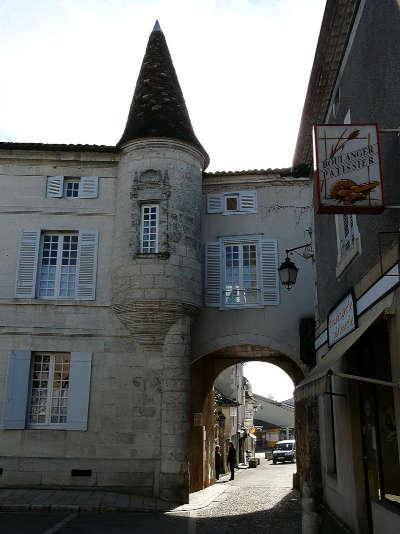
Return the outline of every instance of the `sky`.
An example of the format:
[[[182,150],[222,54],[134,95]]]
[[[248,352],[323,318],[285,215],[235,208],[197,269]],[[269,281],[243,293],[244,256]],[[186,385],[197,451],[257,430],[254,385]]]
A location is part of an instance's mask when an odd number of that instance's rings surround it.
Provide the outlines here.
[[[243,374],[251,383],[253,393],[255,393],[266,397],[272,394],[273,400],[281,401],[289,399],[293,397],[294,384],[285,371],[284,371],[275,365],[264,362],[254,362],[246,362],[243,369]]]
[[[211,157],[210,171],[284,167],[291,165],[304,100],[326,0],[20,0],[0,0],[0,141],[60,143],[116,144],[122,134],[149,34],[158,18],[167,41],[196,135]]]

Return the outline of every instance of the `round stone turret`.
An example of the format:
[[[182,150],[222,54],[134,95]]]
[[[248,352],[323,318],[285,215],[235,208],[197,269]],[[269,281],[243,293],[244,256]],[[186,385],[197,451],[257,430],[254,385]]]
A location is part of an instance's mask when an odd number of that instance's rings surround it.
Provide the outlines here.
[[[121,149],[116,202],[116,218],[112,273],[113,289],[112,306],[117,315],[140,343],[150,348],[162,345],[166,333],[179,318],[194,315],[202,304],[201,257],[201,240],[202,172],[208,163],[208,155],[195,136],[164,36],[157,22],[148,42],[124,133],[118,145]],[[156,223],[149,243],[142,235],[148,231],[149,223],[145,216],[151,211]]]
[[[147,346],[160,346],[168,330],[179,317],[195,314],[202,304],[201,261],[201,240],[202,168],[204,164],[204,157],[198,150],[174,140],[157,139],[130,142],[123,149],[119,166],[116,225],[113,260],[113,307],[120,319],[135,336],[137,340]],[[157,250],[149,253],[141,251],[142,211],[145,206],[158,206]]]

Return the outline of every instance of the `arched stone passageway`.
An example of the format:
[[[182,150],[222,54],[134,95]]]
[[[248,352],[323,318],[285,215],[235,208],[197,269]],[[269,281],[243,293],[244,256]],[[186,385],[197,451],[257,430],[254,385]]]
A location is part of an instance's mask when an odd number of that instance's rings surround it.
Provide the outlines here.
[[[213,384],[218,375],[227,368],[240,362],[259,361],[275,364],[288,374],[295,385],[301,381],[304,376],[301,366],[291,358],[269,347],[250,344],[243,344],[220,348],[194,361],[191,366],[191,401],[190,405],[192,418],[190,430],[189,455],[190,492],[198,491],[208,486],[214,482],[215,478],[212,459],[214,455],[214,401],[212,393]],[[298,458],[297,467],[300,480],[302,476],[302,470],[306,448],[302,445],[305,439],[302,435],[302,422],[305,418],[304,409],[296,404],[295,413],[297,432],[297,440]]]

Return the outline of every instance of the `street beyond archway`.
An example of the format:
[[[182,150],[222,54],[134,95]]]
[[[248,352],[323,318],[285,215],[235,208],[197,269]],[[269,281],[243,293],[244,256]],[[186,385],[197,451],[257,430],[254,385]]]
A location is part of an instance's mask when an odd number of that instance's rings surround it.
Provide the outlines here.
[[[229,477],[222,477],[216,484],[225,484],[227,488],[221,496],[205,508],[191,513],[192,520],[195,524],[194,533],[199,534],[218,534],[238,532],[281,534],[301,534],[301,508],[298,492],[293,490],[293,475],[297,466],[289,463],[273,465],[271,461],[266,460],[259,454],[260,460],[260,464],[257,468],[236,470],[234,481],[228,481]]]

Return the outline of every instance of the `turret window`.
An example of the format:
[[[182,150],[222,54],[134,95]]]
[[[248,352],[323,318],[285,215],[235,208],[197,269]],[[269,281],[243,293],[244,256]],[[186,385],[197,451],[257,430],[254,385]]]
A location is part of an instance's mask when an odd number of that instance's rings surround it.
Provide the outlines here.
[[[142,205],[141,214],[141,237],[140,252],[145,254],[148,253],[158,253],[158,230],[159,208],[160,207],[156,204],[147,205]]]

